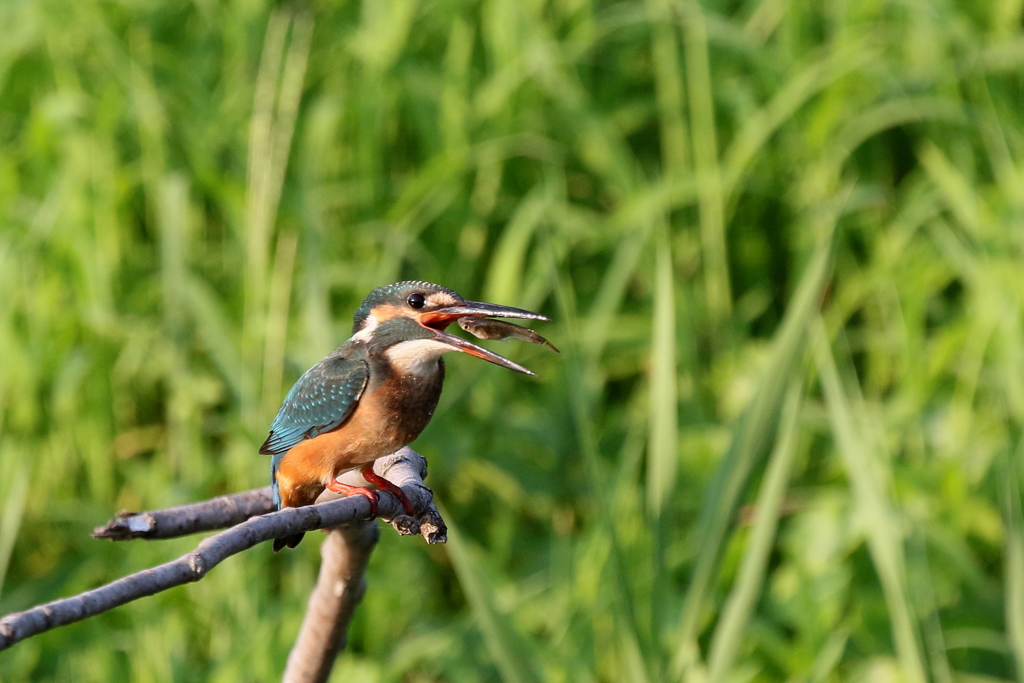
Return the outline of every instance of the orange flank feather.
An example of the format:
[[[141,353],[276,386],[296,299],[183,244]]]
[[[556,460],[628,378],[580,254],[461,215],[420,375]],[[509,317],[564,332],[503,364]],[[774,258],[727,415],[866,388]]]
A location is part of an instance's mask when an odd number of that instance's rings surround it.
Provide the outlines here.
[[[421,425],[407,425],[395,418],[403,413],[395,411],[386,397],[398,397],[405,393],[399,387],[384,387],[365,392],[359,407],[344,424],[333,430],[299,442],[286,453],[278,466],[277,477],[282,507],[292,507],[312,504],[330,482],[343,473],[360,467],[397,450],[408,443],[418,435]],[[400,381],[386,384],[404,384]]]

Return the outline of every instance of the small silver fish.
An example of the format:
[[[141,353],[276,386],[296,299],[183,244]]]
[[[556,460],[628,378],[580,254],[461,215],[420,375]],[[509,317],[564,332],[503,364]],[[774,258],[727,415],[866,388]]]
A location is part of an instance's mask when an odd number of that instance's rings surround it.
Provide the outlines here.
[[[459,326],[465,331],[481,339],[490,340],[505,340],[513,338],[545,346],[559,354],[559,350],[547,340],[532,330],[515,324],[493,319],[464,317],[458,319]]]

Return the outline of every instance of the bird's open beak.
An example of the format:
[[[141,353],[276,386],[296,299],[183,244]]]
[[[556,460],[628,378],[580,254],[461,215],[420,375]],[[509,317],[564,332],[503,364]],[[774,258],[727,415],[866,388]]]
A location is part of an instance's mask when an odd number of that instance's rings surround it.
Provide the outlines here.
[[[437,340],[449,345],[458,350],[506,368],[529,375],[536,376],[533,372],[522,366],[497,354],[493,353],[462,338],[443,331],[449,324],[462,317],[512,318],[550,321],[545,316],[522,309],[480,302],[467,301],[460,305],[429,311],[419,315],[419,323],[435,331]]]
[[[460,305],[443,308],[423,313],[419,317],[420,323],[434,329],[442,329],[455,320],[462,317],[480,317],[530,319],[544,321],[551,321],[546,316],[522,309],[480,302],[467,301]]]
[[[444,343],[458,350],[506,368],[529,375],[535,376],[534,372],[504,357],[489,351],[462,338],[440,330],[434,329],[437,341]]]

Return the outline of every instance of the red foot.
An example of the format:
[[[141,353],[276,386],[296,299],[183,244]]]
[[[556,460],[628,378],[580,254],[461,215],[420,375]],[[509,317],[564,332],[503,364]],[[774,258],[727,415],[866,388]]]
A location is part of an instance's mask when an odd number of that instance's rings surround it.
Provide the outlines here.
[[[366,487],[349,485],[333,479],[326,487],[329,491],[347,496],[352,495],[361,495],[368,499],[370,504],[371,518],[377,518],[378,508],[377,495],[375,491]]]
[[[411,516],[415,516],[415,510],[413,506],[406,496],[402,489],[386,479],[376,474],[371,463],[363,467],[361,471],[362,475],[366,481],[376,486],[380,490],[384,490],[395,494],[399,499],[407,515]]]

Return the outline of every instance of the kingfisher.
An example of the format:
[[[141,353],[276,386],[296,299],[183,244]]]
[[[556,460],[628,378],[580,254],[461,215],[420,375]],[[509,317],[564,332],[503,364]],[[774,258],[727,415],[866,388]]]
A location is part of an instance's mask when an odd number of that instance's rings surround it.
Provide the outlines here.
[[[413,441],[427,425],[437,406],[446,369],[441,355],[458,350],[526,375],[535,375],[529,369],[445,331],[450,323],[460,319],[509,318],[549,321],[545,316],[522,309],[466,300],[452,290],[424,281],[403,281],[372,290],[355,313],[351,337],[305,373],[295,382],[277,413],[259,453],[270,455],[273,498],[277,508],[311,505],[325,489],[341,494],[367,496],[374,518],[377,513],[377,495],[372,488],[344,484],[336,479],[342,473],[358,469],[368,483],[397,495],[409,515],[414,511],[401,489],[373,472],[373,460],[390,454]],[[275,540],[274,551],[299,544],[302,533]]]

